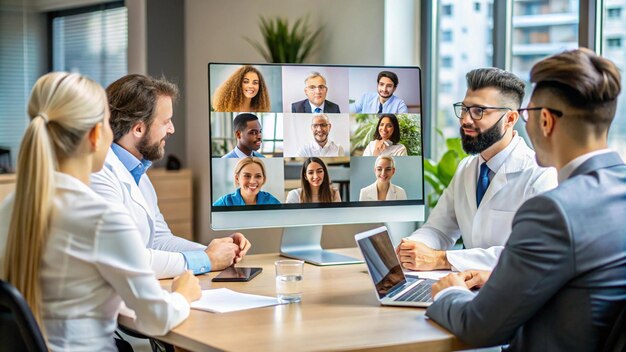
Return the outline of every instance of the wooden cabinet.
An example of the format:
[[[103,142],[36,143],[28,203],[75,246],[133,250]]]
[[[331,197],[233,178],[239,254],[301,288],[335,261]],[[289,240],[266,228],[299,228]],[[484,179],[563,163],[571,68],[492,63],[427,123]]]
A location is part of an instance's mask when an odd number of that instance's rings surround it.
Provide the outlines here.
[[[15,187],[16,177],[15,179],[15,174],[0,174],[0,204],[8,194],[14,191]]]
[[[191,170],[185,169],[174,171],[169,171],[162,168],[149,169],[148,174],[157,194],[159,208],[171,230],[176,235],[193,241],[193,222],[192,175]]]

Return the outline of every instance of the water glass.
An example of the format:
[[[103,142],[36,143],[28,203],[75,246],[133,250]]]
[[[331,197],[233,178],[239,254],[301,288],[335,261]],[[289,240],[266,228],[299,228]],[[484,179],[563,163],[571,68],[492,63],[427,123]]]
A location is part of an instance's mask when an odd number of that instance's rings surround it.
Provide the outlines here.
[[[279,260],[275,262],[276,274],[276,291],[278,300],[282,303],[296,303],[301,301],[302,290],[301,285],[304,261],[300,260]]]

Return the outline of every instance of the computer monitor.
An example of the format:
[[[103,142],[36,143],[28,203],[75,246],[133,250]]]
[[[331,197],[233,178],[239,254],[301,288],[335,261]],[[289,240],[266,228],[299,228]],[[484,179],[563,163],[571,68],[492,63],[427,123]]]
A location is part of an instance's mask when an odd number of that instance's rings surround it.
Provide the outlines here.
[[[424,219],[424,197],[421,79],[420,67],[208,63],[210,138],[211,227],[215,230],[284,227],[280,251],[282,255],[320,265],[353,263],[362,261],[323,250],[320,243],[323,225],[419,221]]]

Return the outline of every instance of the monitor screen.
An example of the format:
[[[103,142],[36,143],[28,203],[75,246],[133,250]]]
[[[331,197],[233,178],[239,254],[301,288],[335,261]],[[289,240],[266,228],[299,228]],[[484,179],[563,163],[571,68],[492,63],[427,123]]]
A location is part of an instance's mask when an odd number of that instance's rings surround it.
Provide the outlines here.
[[[424,192],[422,131],[421,72],[419,67],[402,67],[317,65],[208,63],[210,128],[211,225],[213,229],[232,229],[397,221],[418,221],[424,219]]]

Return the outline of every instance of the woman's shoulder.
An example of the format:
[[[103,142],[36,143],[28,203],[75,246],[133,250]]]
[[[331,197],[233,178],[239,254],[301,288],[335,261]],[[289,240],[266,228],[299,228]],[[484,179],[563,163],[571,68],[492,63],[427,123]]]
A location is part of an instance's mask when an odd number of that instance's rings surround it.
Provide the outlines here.
[[[280,204],[280,201],[274,196],[270,193],[265,191],[260,191],[257,197],[257,204]]]

